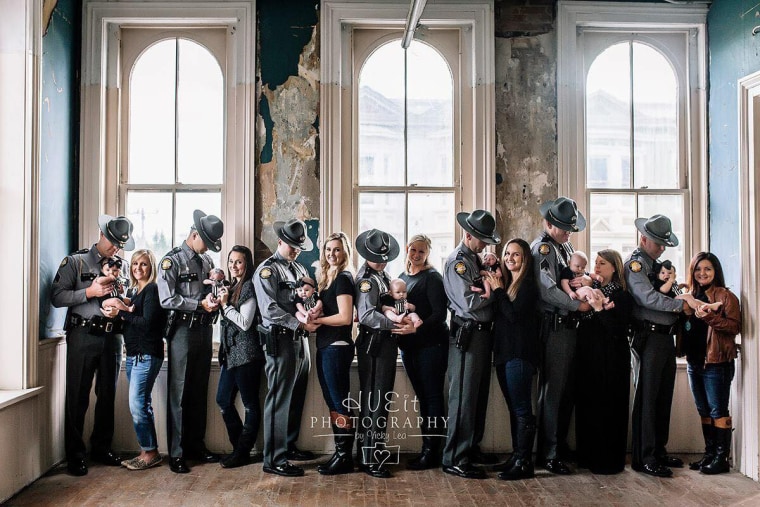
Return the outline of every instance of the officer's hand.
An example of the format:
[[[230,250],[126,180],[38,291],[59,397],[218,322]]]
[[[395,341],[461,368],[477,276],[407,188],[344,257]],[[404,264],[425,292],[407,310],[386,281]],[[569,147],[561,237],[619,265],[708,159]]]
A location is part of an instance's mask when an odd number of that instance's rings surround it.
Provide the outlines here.
[[[393,334],[405,335],[415,333],[417,329],[408,318],[400,323],[395,324],[395,328],[390,332]]]
[[[570,286],[575,289],[579,288],[583,286],[591,286],[593,281],[590,276],[586,275],[581,276],[572,278],[569,282]]]
[[[679,300],[683,300],[692,309],[696,310],[702,303],[698,301],[689,293],[677,295],[675,299]]]
[[[205,311],[210,313],[216,311],[220,305],[209,298],[204,298],[201,302],[202,306]]]
[[[102,297],[111,294],[115,282],[115,278],[111,276],[100,276],[94,280],[92,284],[86,289],[86,297],[89,299],[97,297]]]
[[[585,302],[583,302],[579,305],[578,310],[580,312],[587,312],[592,310],[593,309],[592,306]]]
[[[313,321],[310,322],[305,324],[301,324],[302,329],[303,329],[309,332],[309,333],[314,332],[320,327],[320,325]]]
[[[119,310],[118,308],[111,306],[107,306],[103,308],[101,308],[101,313],[106,317],[110,318],[114,318],[118,316]]]

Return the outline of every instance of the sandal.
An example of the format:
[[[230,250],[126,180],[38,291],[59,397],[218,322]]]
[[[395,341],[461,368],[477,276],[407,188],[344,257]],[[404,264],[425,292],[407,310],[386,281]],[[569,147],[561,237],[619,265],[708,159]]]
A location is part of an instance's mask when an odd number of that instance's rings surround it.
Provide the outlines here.
[[[155,456],[155,457],[148,461],[146,461],[138,457],[136,457],[123,463],[126,468],[130,470],[143,470],[157,466],[161,464],[162,460],[162,456],[159,454]]]

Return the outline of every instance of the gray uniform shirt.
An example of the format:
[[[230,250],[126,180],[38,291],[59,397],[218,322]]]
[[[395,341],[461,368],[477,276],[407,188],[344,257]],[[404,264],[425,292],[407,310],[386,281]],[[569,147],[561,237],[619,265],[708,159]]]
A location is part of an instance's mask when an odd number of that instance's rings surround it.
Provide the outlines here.
[[[569,242],[561,245],[557,243],[544,233],[533,241],[531,245],[531,252],[534,262],[534,270],[539,289],[542,308],[545,311],[558,313],[565,316],[570,312],[577,311],[582,301],[571,299],[561,288],[559,283],[561,270],[568,265],[560,250],[564,250],[568,259],[573,252],[573,247]]]
[[[295,330],[299,327],[299,322],[295,316],[296,311],[295,300],[296,281],[307,275],[306,269],[297,262],[289,262],[276,251],[275,253],[259,265],[254,275],[253,280],[258,305],[264,327],[269,328],[274,324],[288,329]]]
[[[103,257],[97,250],[97,244],[93,244],[91,248],[78,251],[65,257],[62,261],[53,282],[51,300],[54,307],[70,307],[72,312],[77,314],[84,318],[88,319],[94,316],[102,316],[99,298],[95,297],[88,300],[86,296],[86,289],[91,286],[93,281],[102,275],[100,262]]]
[[[389,289],[389,277],[385,271],[379,273],[369,267],[365,262],[361,267],[358,272],[355,279],[355,305],[357,310],[358,320],[360,324],[373,329],[390,330],[395,329],[395,323],[386,317],[381,310],[381,298],[387,296]]]
[[[637,248],[625,262],[624,268],[626,283],[635,303],[632,312],[635,320],[647,320],[658,324],[671,325],[677,321],[679,312],[683,311],[683,301],[677,300],[662,293],[654,288],[649,277],[654,263],[653,259],[641,249]]]
[[[169,310],[175,310],[189,312],[197,311],[198,304],[211,290],[210,285],[204,285],[203,281],[214,266],[213,262],[207,254],[197,255],[186,242],[183,242],[181,246],[175,248],[165,255],[160,264],[160,270],[157,280],[160,302],[162,307]]]
[[[457,317],[486,323],[493,321],[493,297],[485,298],[482,294],[472,291],[471,287],[479,276],[480,266],[477,255],[462,242],[450,255],[445,262],[443,284],[448,300],[448,306]]]

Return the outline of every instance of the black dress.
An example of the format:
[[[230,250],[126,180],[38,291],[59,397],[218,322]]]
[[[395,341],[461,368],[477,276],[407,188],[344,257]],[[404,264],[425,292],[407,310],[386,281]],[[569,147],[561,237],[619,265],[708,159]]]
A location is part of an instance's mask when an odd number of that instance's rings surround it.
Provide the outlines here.
[[[633,301],[631,295],[613,281],[601,289],[615,304],[614,309],[598,312],[588,312],[582,315],[577,341],[576,439],[578,464],[596,474],[612,474],[621,472],[625,466],[629,412],[630,370],[630,351],[627,336]]]

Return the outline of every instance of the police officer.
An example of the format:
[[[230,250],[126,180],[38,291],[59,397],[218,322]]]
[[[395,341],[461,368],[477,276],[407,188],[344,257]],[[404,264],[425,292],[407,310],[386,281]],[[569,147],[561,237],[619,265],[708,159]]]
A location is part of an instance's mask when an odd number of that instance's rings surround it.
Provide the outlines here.
[[[166,335],[168,344],[168,415],[167,430],[169,445],[171,470],[176,473],[188,473],[189,469],[185,460],[190,459],[211,463],[219,461],[219,456],[209,451],[204,442],[206,427],[207,392],[212,354],[212,325],[217,317],[218,303],[207,301],[206,296],[211,290],[211,286],[203,283],[214,266],[212,259],[206,254],[207,250],[220,251],[223,232],[223,222],[215,215],[206,215],[201,209],[193,212],[193,225],[185,241],[165,255],[160,264],[160,274],[156,280],[162,307],[168,310]]]
[[[85,455],[86,450],[83,438],[84,419],[94,376],[96,380],[96,400],[94,424],[90,440],[92,459],[110,466],[121,466],[121,459],[111,451],[114,428],[114,400],[123,344],[119,321],[107,318],[101,313],[100,298],[111,294],[116,280],[112,277],[101,276],[101,259],[114,257],[120,249],[133,250],[135,245],[132,236],[133,225],[125,216],[100,215],[98,222],[100,230],[99,241],[87,249],[82,249],[64,258],[59,267],[52,286],[52,304],[56,307],[68,307],[65,328],[67,335],[66,387],[65,400],[65,448],[68,472],[76,476],[84,476],[88,471]]]
[[[531,253],[534,259],[534,267],[539,288],[543,315],[542,334],[544,349],[544,360],[541,371],[538,406],[539,412],[539,460],[543,461],[545,469],[556,474],[567,474],[571,473],[561,454],[567,450],[566,440],[574,403],[572,391],[578,321],[572,312],[592,310],[589,303],[571,299],[561,288],[559,283],[561,270],[566,267],[574,250],[569,240],[571,233],[583,231],[586,226],[586,219],[578,210],[575,201],[566,197],[560,197],[555,200],[545,202],[540,207],[540,212],[543,217],[544,232],[531,243]],[[577,278],[570,282],[574,288],[580,287],[581,280]]]
[[[632,345],[634,360],[634,369],[638,369],[635,385],[634,405],[632,415],[632,469],[658,477],[672,477],[671,467],[683,467],[683,462],[678,458],[667,455],[665,447],[668,440],[671,408],[676,372],[674,336],[679,313],[688,310],[688,303],[670,297],[653,288],[649,277],[654,263],[662,254],[666,247],[678,246],[678,239],[672,231],[671,221],[668,217],[658,214],[648,218],[637,218],[634,223],[641,234],[639,246],[625,262],[625,278],[635,303],[633,308],[634,334]]]
[[[309,372],[308,357],[305,347],[309,332],[316,331],[318,324],[302,324],[296,319],[295,294],[296,283],[308,273],[303,266],[295,261],[301,251],[310,251],[314,246],[307,236],[304,222],[293,219],[286,222],[276,221],[273,226],[278,238],[278,245],[275,253],[259,265],[254,275],[254,283],[262,324],[259,329],[266,353],[266,364],[265,368],[269,389],[265,399],[264,416],[264,472],[288,477],[303,476],[303,468],[288,463],[288,429],[292,427],[291,419],[294,390],[301,377]]]
[[[476,210],[470,213],[463,212],[457,213],[457,221],[464,231],[462,242],[447,258],[444,269],[444,288],[449,301],[451,316],[451,331],[448,360],[449,390],[448,425],[447,439],[442,458],[443,472],[465,478],[485,478],[485,473],[471,464],[478,423],[478,411],[485,412],[485,403],[479,399],[479,392],[485,388],[484,382],[490,382],[490,360],[492,345],[493,300],[488,284],[480,278],[481,262],[478,255],[489,244],[500,244],[500,238],[495,229],[495,218],[486,210]]]
[[[396,324],[382,314],[382,304],[388,304],[390,279],[385,270],[386,265],[397,257],[400,250],[398,242],[387,233],[376,229],[371,229],[358,235],[355,242],[356,251],[365,259],[355,278],[356,293],[355,302],[359,325],[359,331],[356,343],[361,396],[359,428],[357,439],[357,455],[360,469],[372,477],[389,478],[391,473],[385,465],[386,459],[378,460],[378,456],[390,456],[383,446],[389,431],[387,397],[394,387],[397,358],[397,342],[393,334],[407,334],[415,331],[412,324]],[[386,452],[375,453],[376,448]]]

